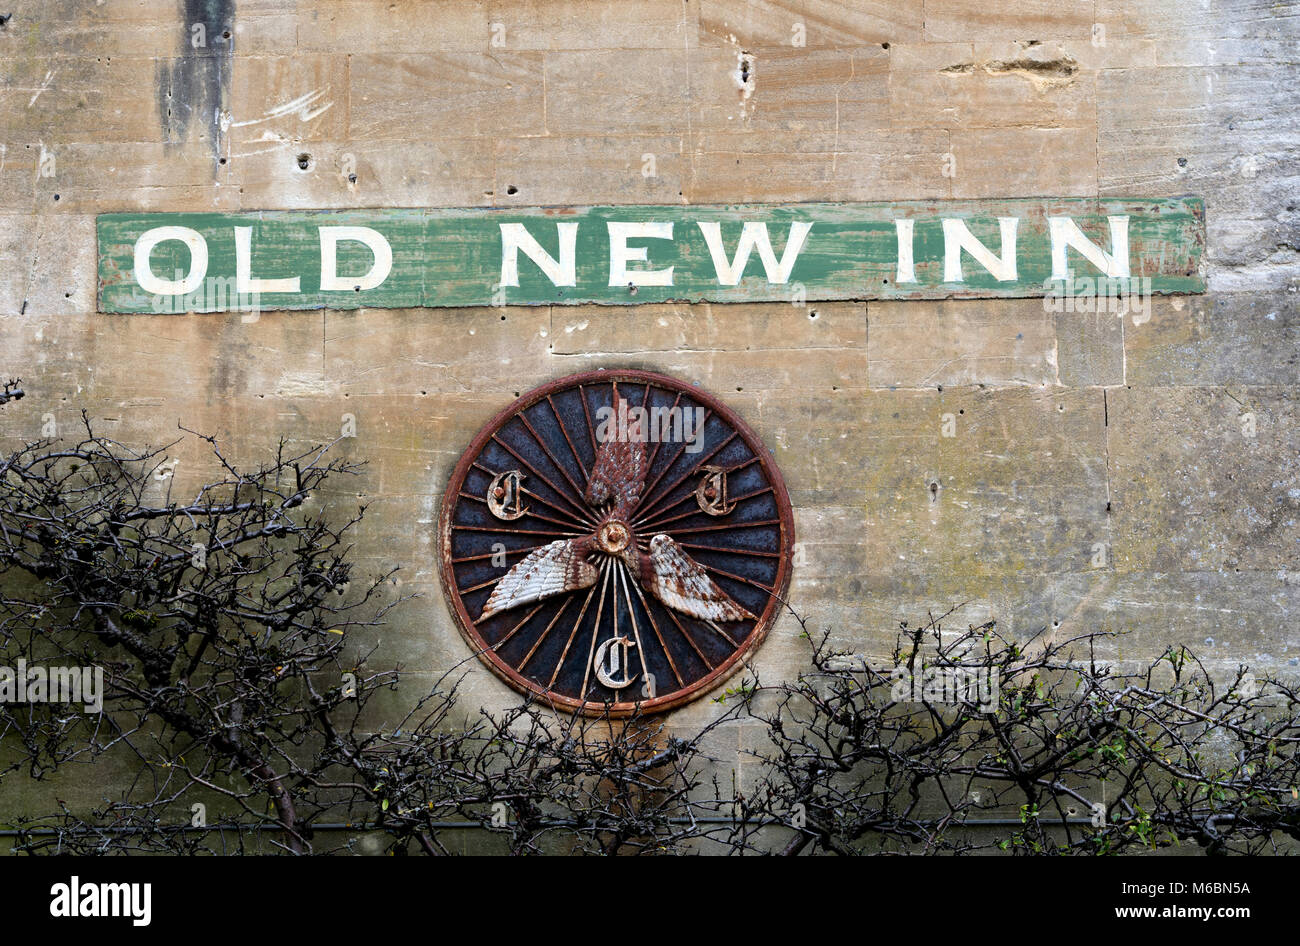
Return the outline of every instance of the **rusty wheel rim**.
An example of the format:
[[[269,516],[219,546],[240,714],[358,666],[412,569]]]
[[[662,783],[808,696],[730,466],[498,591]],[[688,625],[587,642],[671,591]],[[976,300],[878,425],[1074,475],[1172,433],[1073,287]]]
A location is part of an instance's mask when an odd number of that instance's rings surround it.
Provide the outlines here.
[[[591,715],[660,712],[682,705],[719,686],[761,644],[781,610],[790,579],[794,532],[788,492],[770,451],[736,412],[698,387],[672,377],[640,370],[602,370],[567,376],[523,395],[488,421],[462,455],[445,490],[439,522],[440,569],[445,596],[462,636],[484,664],[512,688],[561,708]],[[682,436],[655,438],[655,425],[642,426],[646,463],[643,490],[630,516],[619,517],[584,498],[600,445],[601,420],[615,413],[616,398],[682,426],[664,426]],[[749,618],[713,621],[695,617],[665,603],[624,559],[648,556],[651,540],[666,533]],[[516,565],[544,546],[581,539],[585,560],[599,568],[595,583],[484,616],[484,607]],[[702,435],[690,441],[691,417],[703,418]],[[608,671],[621,661],[621,673]]]

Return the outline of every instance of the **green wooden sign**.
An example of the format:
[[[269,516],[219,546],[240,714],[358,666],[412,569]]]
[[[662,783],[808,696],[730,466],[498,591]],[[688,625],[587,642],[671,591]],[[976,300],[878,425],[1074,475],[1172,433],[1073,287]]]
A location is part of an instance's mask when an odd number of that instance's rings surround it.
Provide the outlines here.
[[[1034,199],[901,203],[488,209],[410,209],[101,215],[98,219],[98,283],[100,311],[128,313],[327,308],[579,304],[631,305],[674,300],[723,302],[909,299],[1203,292],[1204,205],[1196,198],[1140,199],[1038,198]]]

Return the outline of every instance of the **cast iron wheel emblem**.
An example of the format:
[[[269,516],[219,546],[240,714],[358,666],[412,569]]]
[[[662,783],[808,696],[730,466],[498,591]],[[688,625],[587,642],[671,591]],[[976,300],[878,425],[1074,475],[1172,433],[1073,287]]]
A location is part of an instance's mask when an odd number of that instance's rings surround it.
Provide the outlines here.
[[[511,686],[561,707],[591,714],[662,711],[679,705],[717,686],[761,641],[779,613],[788,586],[794,537],[789,496],[771,455],[751,429],[724,404],[689,384],[651,372],[624,370],[576,374],[530,392],[501,412],[479,433],[454,470],[443,501],[439,527],[443,588],[463,635],[483,661]]]

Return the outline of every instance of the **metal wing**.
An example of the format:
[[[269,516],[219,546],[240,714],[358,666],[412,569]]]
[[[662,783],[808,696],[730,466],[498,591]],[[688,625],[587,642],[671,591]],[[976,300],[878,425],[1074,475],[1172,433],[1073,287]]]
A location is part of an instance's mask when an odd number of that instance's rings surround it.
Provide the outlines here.
[[[591,538],[557,540],[530,553],[507,572],[497,584],[486,603],[478,620],[483,620],[502,611],[569,591],[590,587],[597,581],[598,568],[586,560],[586,555],[591,551]]]
[[[644,489],[647,463],[645,443],[644,414],[639,412],[632,418],[628,417],[628,404],[615,387],[612,407],[613,415],[599,426],[597,432],[600,443],[583,497],[596,508],[611,500],[615,503],[614,518],[625,519],[633,513]]]
[[[641,569],[641,579],[647,590],[667,606],[701,620],[724,621],[737,621],[757,618],[729,597],[710,577],[702,566],[689,557],[675,540],[666,534],[657,534],[651,539],[647,566]]]

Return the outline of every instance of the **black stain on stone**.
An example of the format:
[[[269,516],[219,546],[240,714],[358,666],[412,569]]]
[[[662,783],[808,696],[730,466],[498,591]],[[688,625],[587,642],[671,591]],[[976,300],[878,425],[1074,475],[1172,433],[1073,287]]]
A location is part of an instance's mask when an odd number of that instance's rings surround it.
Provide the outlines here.
[[[233,57],[235,0],[179,0],[179,36],[177,57],[169,61],[160,61],[156,68],[156,83],[160,125],[165,144],[178,147],[195,135],[208,141],[215,163],[220,156],[223,135],[222,118],[227,108]]]

